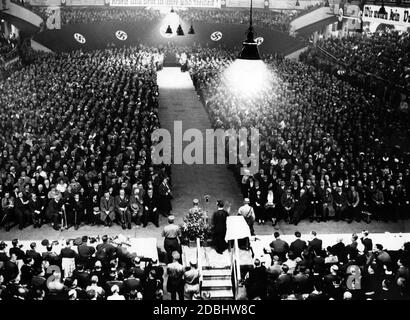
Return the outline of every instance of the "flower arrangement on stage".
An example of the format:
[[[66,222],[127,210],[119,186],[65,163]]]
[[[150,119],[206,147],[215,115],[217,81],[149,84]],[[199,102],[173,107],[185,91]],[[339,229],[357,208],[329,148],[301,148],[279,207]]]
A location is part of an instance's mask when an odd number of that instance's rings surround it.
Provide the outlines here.
[[[182,240],[186,242],[192,241],[196,241],[197,237],[202,241],[200,242],[205,242],[211,238],[211,228],[209,224],[208,224],[204,215],[201,211],[197,212],[190,212],[185,216],[183,220],[182,231],[181,230],[182,236]]]

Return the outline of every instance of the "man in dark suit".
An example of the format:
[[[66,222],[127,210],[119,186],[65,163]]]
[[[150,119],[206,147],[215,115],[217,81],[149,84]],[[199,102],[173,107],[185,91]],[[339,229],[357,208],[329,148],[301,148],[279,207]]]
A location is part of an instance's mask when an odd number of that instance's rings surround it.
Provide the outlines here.
[[[149,189],[143,200],[144,205],[143,220],[143,227],[146,227],[149,221],[152,221],[156,227],[159,227],[159,221],[158,223],[159,218],[158,205],[158,199],[155,195],[153,189]]]
[[[88,245],[88,236],[83,236],[82,239],[82,244],[78,246],[77,251],[78,249],[78,259],[79,263],[81,263],[87,268],[91,268],[94,264],[92,257],[95,252],[96,251],[94,247]]]
[[[97,250],[96,254],[96,258],[101,261],[105,268],[108,264],[111,258],[113,258],[116,252],[116,248],[110,243],[108,241],[108,237],[109,236],[105,235],[102,238],[102,243],[97,245],[96,250]]]
[[[272,257],[276,255],[282,260],[280,261],[285,261],[286,259],[285,260],[286,255],[289,250],[289,246],[287,242],[281,239],[280,240],[280,236],[279,232],[275,232],[274,234],[275,240],[274,240],[270,243],[271,251],[271,255]]]
[[[47,251],[42,253],[42,259],[49,262],[51,266],[52,265],[60,265],[60,258],[58,254],[54,251],[52,250],[53,248],[52,244],[49,244],[46,248]]]
[[[214,214],[213,216],[214,238],[214,242],[216,251],[220,254],[222,254],[225,249],[227,248],[227,244],[225,240],[226,230],[226,221],[228,216],[228,212],[224,210],[224,204],[222,200],[218,200],[217,203],[217,210]]]
[[[257,297],[261,298],[261,299],[265,298],[266,294],[267,282],[267,276],[266,267],[262,265],[259,259],[255,259],[254,264],[254,269],[250,270],[248,276],[246,280],[246,289],[248,294],[248,298],[251,300]]]
[[[125,194],[125,190],[121,189],[119,193],[120,194],[115,197],[115,211],[116,211],[120,221],[123,231],[127,226],[130,230],[131,228],[131,214],[129,206],[129,197]]]
[[[26,253],[26,258],[32,258],[34,261],[34,268],[40,268],[41,266],[42,258],[40,254],[36,250],[36,243],[34,242],[33,241],[30,245],[30,250],[27,250]]]
[[[282,266],[282,271],[277,280],[276,279],[276,284],[277,290],[279,295],[285,294],[289,294],[292,292],[293,288],[293,277],[291,273],[290,274],[288,265],[284,264]]]
[[[308,247],[309,251],[312,251],[316,253],[317,255],[322,249],[322,240],[317,238],[317,233],[314,231],[311,232],[312,240],[308,242]]]
[[[347,260],[347,252],[346,247],[343,242],[343,239],[341,238],[340,237],[337,241],[337,243],[331,247],[328,248],[328,251],[333,255],[338,257],[338,261],[341,262],[346,262]]]
[[[301,257],[301,253],[307,248],[307,246],[306,242],[300,239],[301,235],[302,234],[298,231],[296,231],[295,234],[296,240],[291,243],[290,247],[290,251],[292,251],[296,256],[297,257]]]
[[[111,226],[113,221],[115,220],[115,202],[114,197],[110,196],[109,192],[107,190],[102,198],[101,196],[100,203],[100,212],[101,210],[100,218],[102,222],[103,222],[105,226]]]
[[[362,234],[361,241],[364,247],[364,252],[372,251],[373,249],[373,245],[372,240],[367,236],[369,236],[369,232],[366,230],[362,232]]]

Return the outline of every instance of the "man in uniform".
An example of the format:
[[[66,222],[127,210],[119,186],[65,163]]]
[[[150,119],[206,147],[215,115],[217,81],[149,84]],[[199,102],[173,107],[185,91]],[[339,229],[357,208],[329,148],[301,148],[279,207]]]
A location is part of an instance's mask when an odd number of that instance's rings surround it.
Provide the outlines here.
[[[179,242],[179,237],[181,233],[180,228],[178,225],[174,224],[175,217],[172,215],[168,217],[168,225],[164,227],[164,228],[162,232],[162,236],[165,237],[164,244],[164,248],[167,254],[167,261],[172,261],[172,252],[176,251],[180,253],[181,253],[181,250]]]
[[[249,205],[250,201],[250,199],[249,198],[245,198],[244,201],[244,205],[239,208],[238,211],[238,215],[240,215],[244,217],[249,227],[251,235],[253,236],[254,234],[254,230],[253,226],[255,219],[255,214],[253,208]]]
[[[171,293],[171,300],[176,300],[177,293],[180,300],[184,300],[184,281],[183,277],[184,275],[185,269],[182,264],[178,262],[180,259],[180,255],[178,252],[174,251],[172,254],[173,263],[168,264],[167,269],[168,278],[167,285],[167,291]]]

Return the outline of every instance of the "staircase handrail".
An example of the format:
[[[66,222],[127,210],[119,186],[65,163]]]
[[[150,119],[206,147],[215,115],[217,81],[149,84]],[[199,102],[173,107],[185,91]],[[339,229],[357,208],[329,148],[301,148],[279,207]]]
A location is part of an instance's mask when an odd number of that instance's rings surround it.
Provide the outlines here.
[[[196,238],[196,245],[197,249],[196,251],[197,261],[197,265],[199,273],[199,292],[202,297],[202,290],[203,276],[202,263],[200,251],[201,249],[201,243],[200,238]]]

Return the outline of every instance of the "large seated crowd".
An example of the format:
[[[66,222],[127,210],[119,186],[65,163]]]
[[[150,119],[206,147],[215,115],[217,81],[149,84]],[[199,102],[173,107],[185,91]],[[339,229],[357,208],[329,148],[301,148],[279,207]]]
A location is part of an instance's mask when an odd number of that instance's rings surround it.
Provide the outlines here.
[[[184,21],[195,23],[197,21],[211,23],[221,23],[242,24],[246,25],[249,24],[249,10],[232,10],[210,9],[190,9],[185,11],[179,11],[178,13]],[[289,31],[291,20],[297,15],[290,11],[276,12],[260,10],[254,10],[253,15],[253,23],[255,24],[260,28],[273,29],[286,32]]]
[[[188,60],[183,69],[188,70],[215,128],[258,128],[260,135],[259,171],[255,174],[239,175],[239,165],[232,167],[238,179],[245,202],[237,213],[244,216],[253,236],[253,223],[277,225],[280,220],[296,225],[303,219],[314,221],[396,221],[410,219],[410,156],[403,147],[392,144],[392,137],[409,130],[409,115],[373,94],[308,65],[268,54],[262,58],[268,76],[263,88],[253,88],[254,92],[236,92],[225,76],[236,58],[236,53],[225,49],[200,47],[155,49],[142,46],[35,56],[34,62],[10,74],[7,79],[0,80],[0,226],[8,231],[17,225],[20,230],[30,225],[39,228],[49,222],[55,230],[79,228],[84,224],[111,226],[114,222],[124,229],[139,225],[145,227],[151,222],[159,228],[159,213],[168,217],[171,225],[172,196],[169,166],[153,166],[151,133],[159,127],[157,72],[161,67],[164,52],[185,52]],[[55,243],[44,242],[45,252],[41,255],[34,244],[24,253],[16,239],[9,250],[4,242],[0,242],[0,298],[22,300],[62,299],[77,300],[162,300],[166,291],[173,293],[171,299],[199,299],[199,274],[194,260],[187,269],[181,263],[178,227],[171,226],[166,233],[167,272],[155,261],[144,261],[128,252],[124,243],[111,244],[107,236],[95,247],[87,236],[77,241],[68,240],[57,251]],[[358,250],[358,235],[354,234],[350,245],[340,241],[325,249],[314,231],[310,242],[303,241],[299,232],[295,233],[296,240],[288,245],[275,231],[274,240],[265,251],[271,255],[272,265],[266,266],[258,258],[244,279],[248,299],[298,300],[409,299],[410,246],[407,242],[399,252],[388,252],[379,244],[373,244],[367,231],[362,234],[363,251]],[[323,48],[353,67],[404,86],[408,84],[407,57],[408,36],[390,32],[371,36],[325,40]],[[155,20],[159,18],[159,12],[144,9],[90,8],[63,8],[62,24],[113,21]],[[189,10],[179,12],[184,20],[223,23],[247,23],[247,12],[211,10]],[[255,11],[255,23],[287,32],[291,15]],[[225,230],[214,235],[218,254],[226,249]],[[218,212],[225,206],[218,203]]]
[[[190,52],[189,63],[191,75],[197,90],[204,102],[215,127],[229,128],[252,127],[258,128],[260,133],[260,169],[257,175],[240,177],[243,195],[249,198],[259,223],[272,220],[274,226],[280,218],[295,224],[304,218],[321,221],[330,219],[351,221],[356,220],[396,221],[409,218],[409,187],[410,180],[409,155],[396,146],[389,145],[387,136],[408,130],[409,122],[408,116],[392,108],[375,96],[312,67],[304,64],[270,56],[265,59],[271,73],[268,87],[243,98],[224,81],[223,74],[235,58],[233,53],[219,49],[196,49]]]
[[[161,16],[159,10],[147,10],[144,8],[101,8],[79,7],[65,7],[61,12],[61,21],[62,25],[69,24],[78,24],[104,22],[134,22],[142,20],[150,21],[159,20]]]
[[[61,25],[72,24],[104,22],[133,22],[141,20],[152,21],[157,21],[164,17],[158,10],[141,8],[112,8],[66,7],[61,10]],[[188,10],[177,10],[177,14],[181,17],[182,20],[188,23],[202,22],[213,23],[223,23],[248,24],[249,18],[249,10],[243,10],[206,9],[191,8]],[[260,27],[282,31],[286,32],[289,31],[290,22],[295,15],[292,11],[275,12],[260,10],[255,10],[253,16],[254,23]]]
[[[272,258],[272,265],[264,265],[260,259],[255,259],[253,266],[246,275],[244,283],[247,290],[247,299],[322,301],[327,300],[410,300],[410,272],[409,274],[410,242],[405,243],[399,251],[388,251],[381,244],[373,242],[367,230],[359,234],[353,234],[350,243],[344,243],[341,239],[329,247],[324,247],[319,235],[312,231],[309,241],[302,240],[300,232],[295,232],[295,240],[289,243],[281,239],[280,234],[275,232],[272,241],[266,251]],[[359,242],[363,246],[363,250],[358,250]]]
[[[4,35],[0,34],[0,66],[9,60],[17,56],[17,52],[16,47],[17,46],[16,41],[13,37],[9,38],[10,37],[5,37]]]
[[[350,68],[365,73],[370,73],[386,81],[391,84],[397,85],[409,89],[410,77],[410,71],[408,67],[410,59],[407,53],[410,45],[410,38],[407,32],[402,33],[392,30],[388,30],[383,32],[377,32],[370,34],[356,35],[340,38],[329,38],[318,43],[319,46],[334,56]]]
[[[0,162],[1,225],[8,231],[17,224],[20,230],[33,223],[36,228],[49,221],[55,229],[72,227],[79,228],[83,223],[112,225],[116,221],[124,228],[131,228],[132,222],[146,226],[149,220],[158,226],[158,213],[169,214],[171,192],[167,181],[170,172],[164,167],[153,167],[151,163],[151,132],[159,127],[156,73],[161,64],[161,57],[155,48],[131,47],[132,48],[98,50],[90,53],[75,52],[56,55],[41,54],[34,63],[15,72],[6,80],[0,82],[1,129],[0,140],[2,151]]]

